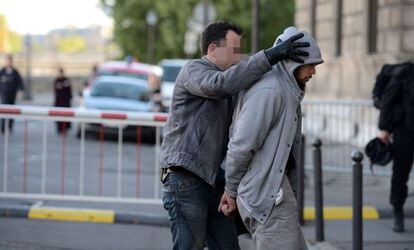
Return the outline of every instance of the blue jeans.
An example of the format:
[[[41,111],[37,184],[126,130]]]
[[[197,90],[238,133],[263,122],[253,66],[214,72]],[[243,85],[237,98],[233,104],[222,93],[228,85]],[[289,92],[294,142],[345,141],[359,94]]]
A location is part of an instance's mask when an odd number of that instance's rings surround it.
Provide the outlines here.
[[[173,249],[185,250],[202,249],[206,246],[210,249],[239,249],[238,239],[235,225],[232,219],[228,218],[217,211],[220,200],[224,190],[224,181],[219,180],[214,188],[198,177],[178,172],[173,172],[168,174],[163,184],[163,199],[164,207],[168,212],[170,222],[173,244]]]

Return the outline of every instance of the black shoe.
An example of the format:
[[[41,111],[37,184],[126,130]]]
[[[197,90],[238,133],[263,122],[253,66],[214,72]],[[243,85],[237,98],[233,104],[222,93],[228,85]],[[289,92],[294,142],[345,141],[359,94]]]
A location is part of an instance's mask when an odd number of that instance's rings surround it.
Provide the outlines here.
[[[405,231],[404,224],[404,213],[402,209],[397,209],[399,210],[394,210],[395,218],[393,229],[394,232],[403,232]]]

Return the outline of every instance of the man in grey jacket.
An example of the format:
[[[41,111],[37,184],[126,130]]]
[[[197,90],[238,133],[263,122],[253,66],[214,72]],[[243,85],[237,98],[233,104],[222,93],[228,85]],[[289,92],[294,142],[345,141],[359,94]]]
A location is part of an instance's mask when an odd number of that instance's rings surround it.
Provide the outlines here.
[[[307,249],[305,240],[301,231],[298,221],[296,201],[294,193],[297,185],[296,173],[297,167],[300,163],[301,123],[301,110],[300,103],[304,95],[305,85],[315,72],[315,66],[323,62],[319,48],[314,39],[304,31],[305,36],[298,41],[310,42],[310,47],[305,49],[310,54],[303,64],[289,60],[283,60],[276,65],[253,86],[240,92],[237,104],[234,111],[233,122],[230,129],[230,141],[228,145],[225,168],[226,178],[225,193],[222,198],[219,210],[228,215],[232,214],[237,207],[245,225],[252,235],[256,245],[257,249],[281,249],[286,250]],[[275,45],[285,41],[300,32],[294,27],[289,27],[277,39]]]
[[[228,140],[228,131],[235,101],[233,97],[241,90],[249,87],[264,74],[270,70],[271,66],[282,60],[289,58],[298,61],[304,61],[298,56],[307,56],[308,53],[297,48],[310,46],[306,43],[296,42],[304,34],[299,34],[269,49],[259,52],[240,62],[241,57],[240,50],[241,29],[226,22],[219,22],[208,25],[202,33],[202,40],[203,58],[191,61],[183,67],[177,78],[174,89],[169,118],[165,127],[165,136],[161,148],[161,173],[163,185],[163,199],[164,207],[168,212],[170,220],[174,249],[203,249],[205,244],[210,249],[239,249],[234,222],[216,210],[224,190],[224,172],[219,168],[225,154]]]

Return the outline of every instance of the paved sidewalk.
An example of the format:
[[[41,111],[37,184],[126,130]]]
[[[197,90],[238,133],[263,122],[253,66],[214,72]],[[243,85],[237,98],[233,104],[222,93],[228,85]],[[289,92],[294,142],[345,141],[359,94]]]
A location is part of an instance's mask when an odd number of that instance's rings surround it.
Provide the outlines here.
[[[139,227],[143,225],[158,226],[168,234],[168,222],[167,215],[161,204],[149,205],[125,204],[86,202],[52,201],[39,201],[4,199],[0,199],[0,216],[29,218],[30,208],[36,207],[36,213],[32,213],[32,218],[56,219],[74,221],[86,221],[122,224],[134,224]],[[386,250],[401,249],[414,249],[414,213],[413,180],[409,182],[410,194],[407,200],[406,209],[407,218],[406,223],[407,232],[400,234],[394,233],[391,229],[393,222],[391,208],[388,204],[389,184],[389,177],[383,177],[368,175],[364,177],[364,206],[374,206],[380,215],[377,219],[364,221],[364,249],[382,249]],[[315,229],[313,220],[307,220],[303,229],[311,249],[352,249],[352,220],[325,220],[325,242],[319,243],[314,242],[315,236]],[[329,172],[324,172],[324,206],[352,206],[352,176],[348,174],[341,174]],[[305,206],[310,207],[314,205],[313,192],[312,171],[307,171],[305,199]],[[252,249],[252,241],[246,236],[242,236],[240,240],[245,249]]]
[[[393,219],[383,219],[385,220],[364,221],[363,226],[363,230],[364,250],[414,250],[414,219],[408,219],[405,221],[406,225],[406,232],[402,233],[396,233],[392,231]],[[334,220],[332,221],[325,221],[325,240],[338,249],[352,249],[352,221],[344,220]],[[315,236],[315,228],[313,223],[308,222],[303,228],[304,234],[310,243],[314,242]]]

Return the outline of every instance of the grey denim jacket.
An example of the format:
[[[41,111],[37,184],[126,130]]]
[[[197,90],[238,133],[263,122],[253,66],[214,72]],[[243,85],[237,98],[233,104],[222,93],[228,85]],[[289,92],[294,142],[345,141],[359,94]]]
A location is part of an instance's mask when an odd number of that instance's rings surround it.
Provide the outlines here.
[[[224,71],[219,68],[205,57],[190,62],[183,67],[179,74],[175,83],[169,117],[166,124],[164,132],[165,137],[161,146],[161,168],[167,168],[171,166],[180,166],[194,173],[211,185],[215,184],[218,169],[227,149],[228,134],[234,103],[233,99],[241,90],[249,87],[271,68],[263,51],[255,54]]]

